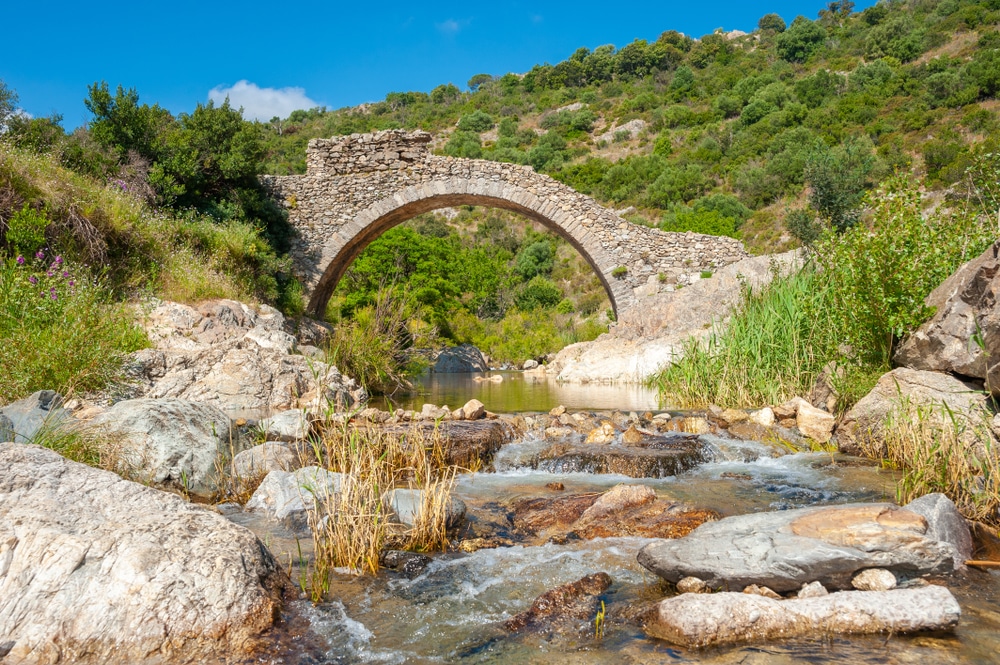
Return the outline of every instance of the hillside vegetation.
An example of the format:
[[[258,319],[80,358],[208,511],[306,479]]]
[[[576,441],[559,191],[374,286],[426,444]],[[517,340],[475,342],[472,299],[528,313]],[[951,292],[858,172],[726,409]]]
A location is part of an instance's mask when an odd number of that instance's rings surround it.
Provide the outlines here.
[[[4,335],[23,340],[4,349],[3,364],[24,377],[0,399],[59,383],[91,388],[107,380],[114,358],[144,342],[129,329],[108,328],[109,351],[96,353],[94,380],[77,381],[83,370],[43,371],[41,358],[84,357],[68,342],[53,340],[47,353],[36,354],[31,341],[36,326],[58,327],[70,308],[35,320],[23,314],[32,297],[63,303],[37,284],[43,278],[94,284],[79,316],[121,320],[120,304],[145,294],[185,301],[221,295],[270,302],[295,315],[302,310],[302,288],[288,272],[288,219],[260,187],[260,174],[303,173],[308,139],[391,128],[428,129],[442,154],[528,164],[590,195],[638,224],[740,237],[752,252],[774,252],[802,244],[816,245],[841,258],[868,251],[865,230],[891,229],[897,211],[880,203],[888,190],[913,203],[904,213],[915,229],[953,216],[977,227],[944,226],[970,239],[929,268],[917,252],[913,269],[935,278],[987,239],[981,215],[995,210],[988,177],[974,181],[969,172],[987,173],[996,147],[1000,57],[1000,0],[912,0],[881,3],[857,13],[850,2],[830,2],[814,20],[800,16],[790,23],[766,13],[751,34],[716,32],[696,39],[668,29],[655,40],[577,50],[561,63],[538,65],[526,73],[476,74],[463,89],[449,82],[425,92],[391,92],[382,101],[341,110],[308,109],[266,123],[248,122],[230,105],[199,104],[192,113],[175,115],[142,101],[135,90],[95,82],[87,91],[88,125],[67,134],[59,116],[32,118],[16,114],[16,93],[0,84],[0,238],[2,242]],[[606,297],[591,269],[571,247],[545,229],[505,212],[463,208],[424,215],[384,234],[356,261],[336,291],[326,317],[339,324],[334,351],[348,370],[391,388],[426,348],[446,343],[474,342],[499,362],[519,362],[598,335],[611,318]],[[919,307],[904,311],[874,334],[884,336],[860,364],[862,375],[884,364],[893,344],[923,314]],[[795,381],[805,382],[857,332],[841,327],[825,337]],[[879,194],[873,193],[896,172],[907,176]],[[820,299],[804,310],[811,319],[829,303]],[[926,285],[921,281],[901,307],[908,308]],[[352,367],[362,348],[374,356]]]

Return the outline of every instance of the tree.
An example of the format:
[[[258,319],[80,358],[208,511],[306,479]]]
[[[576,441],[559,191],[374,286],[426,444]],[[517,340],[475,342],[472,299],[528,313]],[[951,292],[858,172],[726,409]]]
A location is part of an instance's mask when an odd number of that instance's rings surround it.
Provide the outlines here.
[[[156,105],[151,107],[145,104],[140,105],[138,92],[133,88],[126,91],[120,84],[117,88],[116,93],[112,95],[106,82],[92,84],[88,89],[88,97],[83,101],[86,107],[95,117],[89,124],[89,131],[97,143],[114,151],[121,161],[125,161],[130,150],[151,161],[156,160],[162,148],[160,140],[161,131],[174,122],[168,111]]]
[[[853,138],[834,148],[819,150],[810,157],[805,168],[805,179],[810,188],[809,199],[812,206],[836,230],[841,232],[855,225],[860,217],[861,205],[867,189],[873,185],[870,179],[876,164],[870,141]]]
[[[489,74],[481,73],[474,76],[466,83],[471,92],[476,92],[482,84],[489,82],[493,80],[493,76]]]
[[[9,119],[13,117],[17,109],[18,97],[15,91],[6,85],[4,81],[0,78],[0,132],[5,131]]]
[[[826,37],[826,31],[818,24],[802,16],[798,16],[792,23],[790,27],[778,36],[776,42],[776,49],[779,56],[789,62],[803,62],[822,45]]]
[[[525,280],[529,280],[538,275],[548,275],[554,267],[554,253],[550,242],[543,240],[539,240],[523,248],[518,254],[515,261],[515,271]]]
[[[772,34],[778,34],[784,32],[787,26],[781,16],[775,13],[769,13],[761,17],[758,22],[758,29],[762,32]]]

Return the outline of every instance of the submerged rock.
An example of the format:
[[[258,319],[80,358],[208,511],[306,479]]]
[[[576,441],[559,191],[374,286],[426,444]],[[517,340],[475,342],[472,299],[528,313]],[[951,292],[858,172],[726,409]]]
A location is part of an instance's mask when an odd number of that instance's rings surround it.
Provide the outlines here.
[[[248,656],[259,643],[257,637],[274,624],[287,580],[274,558],[251,532],[230,522],[221,515],[177,497],[65,459],[54,452],[36,446],[0,443],[0,603],[0,640],[8,646],[7,663],[195,663]]]
[[[138,399],[122,401],[94,418],[88,426],[93,430],[117,439],[125,452],[128,464],[141,477],[161,486],[185,491],[198,496],[209,497],[216,491],[218,464],[221,457],[226,455],[235,437],[229,416],[214,406],[185,400],[164,398],[160,399]]]
[[[855,573],[866,568],[884,568],[905,576],[917,577],[928,574],[941,574],[953,571],[955,547],[928,534],[927,521],[917,513],[889,504],[849,504],[841,506],[821,507],[736,516],[704,524],[684,538],[654,542],[640,550],[637,561],[647,569],[674,583],[686,576],[698,576],[715,589],[741,589],[751,584],[767,586],[779,592],[793,591],[812,581],[819,581],[828,588],[847,589]]]
[[[686,594],[661,601],[647,617],[644,627],[646,634],[686,647],[702,647],[727,644],[748,643],[807,636],[839,634],[902,633],[930,630],[954,629],[961,615],[960,607],[948,589],[936,585],[915,589],[903,589],[884,592],[866,591],[843,592],[802,599],[778,600],[757,595],[730,592],[713,594]]]
[[[600,572],[582,578],[576,581],[548,591],[536,598],[529,609],[516,615],[504,623],[504,627],[511,632],[519,632],[527,630],[553,629],[561,627],[560,623],[575,620],[585,620],[589,627],[599,607],[599,595],[608,589],[614,581],[607,573]]]

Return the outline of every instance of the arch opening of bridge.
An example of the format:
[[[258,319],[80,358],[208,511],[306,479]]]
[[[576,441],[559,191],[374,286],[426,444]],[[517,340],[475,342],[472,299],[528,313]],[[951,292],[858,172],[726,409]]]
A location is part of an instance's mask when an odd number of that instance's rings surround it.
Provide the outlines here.
[[[713,270],[748,256],[736,239],[689,233],[670,233],[628,222],[585,195],[526,166],[482,160],[445,157],[431,154],[429,133],[388,130],[380,133],[311,140],[307,150],[307,174],[299,176],[266,176],[264,180],[274,196],[285,205],[295,232],[291,250],[295,272],[308,291],[308,310],[321,317],[337,283],[364,248],[390,228],[421,214],[445,207],[473,205],[510,210],[542,224],[569,242],[595,270],[619,318],[636,304],[638,295],[661,283],[668,285],[707,270]]]

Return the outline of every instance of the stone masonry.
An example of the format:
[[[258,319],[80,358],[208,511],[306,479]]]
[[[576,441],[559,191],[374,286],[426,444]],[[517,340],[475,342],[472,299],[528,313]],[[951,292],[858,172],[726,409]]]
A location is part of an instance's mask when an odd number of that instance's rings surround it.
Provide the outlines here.
[[[310,140],[307,151],[307,174],[295,176],[265,176],[264,181],[274,196],[282,202],[297,233],[292,250],[295,270],[310,295],[308,310],[321,314],[336,284],[359,253],[384,231],[421,213],[445,207],[474,205],[510,209],[545,225],[571,243],[597,272],[618,315],[636,303],[635,290],[655,281],[680,282],[703,271],[713,271],[748,256],[740,242],[734,239],[690,233],[670,233],[630,223],[569,187],[526,166],[480,160],[435,156],[429,151],[430,133],[389,130],[376,133]]]

